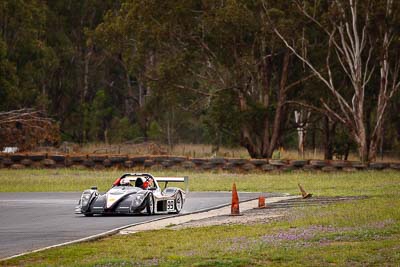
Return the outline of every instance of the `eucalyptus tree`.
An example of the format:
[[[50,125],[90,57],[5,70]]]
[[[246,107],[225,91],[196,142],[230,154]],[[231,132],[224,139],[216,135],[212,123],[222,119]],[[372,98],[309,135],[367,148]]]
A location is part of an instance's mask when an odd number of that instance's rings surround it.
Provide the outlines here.
[[[376,156],[377,145],[382,138],[382,128],[389,101],[399,89],[400,85],[398,73],[400,61],[398,50],[399,44],[398,34],[399,24],[399,3],[391,0],[373,1],[364,1],[350,0],[346,1],[336,0],[326,4],[320,4],[314,1],[294,1],[294,5],[304,17],[309,19],[319,31],[325,32],[327,37],[325,62],[326,74],[319,71],[317,65],[307,56],[300,53],[298,47],[289,41],[288,37],[276,25],[275,32],[295,55],[308,66],[330,92],[338,107],[337,110],[325,102],[321,103],[330,117],[343,124],[349,129],[351,135],[358,146],[360,159],[364,161],[373,160]],[[367,103],[376,102],[376,108],[372,114],[366,111]],[[314,33],[308,30],[308,38],[313,38]],[[375,85],[374,81],[379,80],[379,86]],[[340,76],[335,76],[335,72],[341,72]],[[347,81],[347,85],[343,85],[343,81]]]
[[[230,105],[235,106],[236,117],[229,117],[230,125],[234,124],[241,143],[248,151],[251,156],[257,158],[270,157],[277,146],[283,130],[282,126],[287,116],[286,100],[294,94],[293,89],[314,74],[305,76],[296,71],[301,65],[293,58],[292,53],[272,32],[260,1],[166,1],[162,2],[130,0],[124,2],[118,12],[109,13],[105,22],[97,28],[97,32],[106,49],[112,53],[116,60],[125,69],[128,91],[132,86],[132,78],[137,84],[134,89],[139,107],[141,97],[140,88],[145,87],[149,96],[165,96],[158,99],[170,107],[179,108],[196,107],[206,113],[216,103],[222,103],[217,99],[228,97]],[[286,16],[287,31],[296,34],[297,30],[294,16]],[[276,8],[287,11],[290,4],[276,4]],[[213,114],[228,111],[221,108],[213,108]],[[168,115],[171,110],[163,109]],[[159,104],[151,107],[160,108]],[[220,118],[224,116],[214,116]]]

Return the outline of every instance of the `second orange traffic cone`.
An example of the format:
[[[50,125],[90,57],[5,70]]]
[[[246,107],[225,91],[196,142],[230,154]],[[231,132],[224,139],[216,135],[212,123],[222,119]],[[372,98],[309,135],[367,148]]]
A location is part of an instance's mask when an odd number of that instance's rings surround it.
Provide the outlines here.
[[[231,213],[231,215],[240,215],[239,204],[239,200],[237,191],[235,182],[234,184],[233,182],[232,195]]]
[[[258,203],[258,207],[259,209],[263,209],[266,208],[265,199],[265,197],[263,196],[259,196]]]

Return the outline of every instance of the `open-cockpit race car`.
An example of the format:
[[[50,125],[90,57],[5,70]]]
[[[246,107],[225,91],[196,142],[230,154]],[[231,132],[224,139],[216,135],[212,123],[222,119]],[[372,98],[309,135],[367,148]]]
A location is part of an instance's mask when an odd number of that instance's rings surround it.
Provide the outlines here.
[[[188,177],[154,177],[148,173],[127,173],[115,180],[111,189],[101,195],[96,186],[84,191],[75,209],[75,213],[87,216],[92,216],[96,214],[102,215],[113,214],[138,214],[142,213],[150,215],[155,214],[178,213],[181,211],[188,191]],[[184,182],[186,186],[186,191],[176,187],[167,187],[169,182]],[[163,182],[165,183],[163,190],[159,184]]]

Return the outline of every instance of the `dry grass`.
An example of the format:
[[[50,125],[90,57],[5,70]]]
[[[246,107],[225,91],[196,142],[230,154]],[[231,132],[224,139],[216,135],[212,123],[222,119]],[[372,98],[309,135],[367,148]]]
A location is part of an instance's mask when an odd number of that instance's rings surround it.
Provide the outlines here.
[[[213,151],[213,146],[208,144],[189,144],[183,143],[175,145],[171,148],[166,145],[152,142],[136,143],[127,143],[129,142],[117,144],[92,143],[81,146],[73,143],[68,143],[59,148],[59,149],[46,147],[44,148],[39,148],[34,152],[53,152],[76,153],[93,154],[91,153],[106,154],[118,154],[141,155],[168,155],[184,156],[194,158],[208,158],[213,157],[236,158],[250,158],[248,151],[242,147],[220,147],[219,151],[215,153]],[[272,158],[279,159],[324,159],[324,152],[322,149],[306,150],[303,157],[294,149],[285,150],[283,147],[278,150],[274,151]],[[384,158],[378,157],[375,161],[382,162],[400,162],[400,159],[397,153],[389,152],[384,155]],[[351,153],[348,158],[348,160],[355,161],[359,160],[357,153]]]
[[[191,157],[217,157],[240,158],[250,158],[249,154],[248,154],[247,150],[241,147],[234,148],[224,147],[220,147],[219,151],[215,153],[212,152],[212,145],[202,144],[180,144],[173,147],[171,151],[172,154],[181,155]]]
[[[155,155],[166,154],[196,158],[222,157],[229,158],[250,158],[250,156],[245,148],[241,147],[232,148],[230,147],[221,147],[217,153],[213,153],[212,145],[204,144],[177,144],[170,149],[167,145],[162,145],[150,142],[149,143],[133,144],[119,144],[107,145],[103,143],[93,144],[88,144],[81,147],[77,148],[77,152],[88,153],[99,153],[122,154],[151,155]],[[297,150],[293,149],[287,150],[283,148],[275,151],[272,158],[289,159],[302,159]],[[316,149],[314,150],[306,150],[304,154],[304,159],[324,159],[324,151],[320,149]],[[377,158],[377,161],[390,162],[400,162],[400,159],[391,155],[387,155],[382,158]],[[348,158],[348,160],[355,161],[359,160],[357,153],[351,153]]]
[[[151,155],[169,154],[173,155],[190,157],[194,158],[201,157],[215,157],[250,158],[250,157],[246,149],[240,147],[236,148],[221,147],[217,153],[212,153],[212,145],[202,144],[180,144],[176,145],[171,148],[166,145],[162,145],[151,142],[146,143],[134,144],[118,144],[108,145],[103,143],[87,144],[81,147],[74,147],[72,152],[89,153],[98,153],[121,154]]]

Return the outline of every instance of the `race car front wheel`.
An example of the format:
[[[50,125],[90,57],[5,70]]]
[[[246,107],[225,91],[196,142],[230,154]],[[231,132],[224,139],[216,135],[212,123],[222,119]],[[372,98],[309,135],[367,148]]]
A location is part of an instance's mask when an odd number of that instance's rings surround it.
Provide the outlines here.
[[[176,213],[180,213],[180,212],[182,209],[183,205],[183,201],[182,194],[179,192],[176,197],[175,202],[175,207]]]
[[[148,215],[150,215],[154,214],[154,199],[152,195],[153,194],[149,194],[147,198],[146,211]]]

